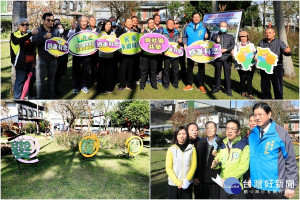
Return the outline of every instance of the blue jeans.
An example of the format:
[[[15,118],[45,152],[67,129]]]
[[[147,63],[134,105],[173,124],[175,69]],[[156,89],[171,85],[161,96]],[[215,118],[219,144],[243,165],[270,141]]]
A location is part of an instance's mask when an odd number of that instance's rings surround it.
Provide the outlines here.
[[[57,69],[58,65],[57,64],[57,59],[53,59],[49,61],[42,59],[44,58],[39,57],[37,60],[36,67],[36,97],[37,99],[41,99],[45,98],[46,91],[45,86],[45,81],[46,73],[47,71],[48,83],[47,85],[48,89],[48,95],[50,98],[54,98],[55,96],[55,91],[54,86],[55,80],[55,76]]]
[[[23,87],[24,84],[27,79],[27,75],[29,74],[31,70],[31,66],[26,66],[18,67],[20,66],[16,67],[15,66],[16,74],[16,78],[14,88],[14,99],[20,99],[22,93]]]

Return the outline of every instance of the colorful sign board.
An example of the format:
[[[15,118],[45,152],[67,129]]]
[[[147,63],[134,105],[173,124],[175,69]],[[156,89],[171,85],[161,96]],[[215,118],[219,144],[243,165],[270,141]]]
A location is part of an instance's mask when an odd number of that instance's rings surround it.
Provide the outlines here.
[[[162,52],[166,51],[169,47],[169,43],[168,39],[164,36],[160,34],[156,33],[149,33],[142,36],[139,42],[140,45],[143,50],[149,53],[156,54],[162,53]]]
[[[165,53],[165,55],[172,58],[176,58],[180,56],[183,56],[184,49],[179,44],[175,42],[169,42],[169,47],[168,49]]]
[[[191,59],[196,62],[201,63],[207,63],[212,61],[216,59],[217,58],[222,56],[221,50],[221,46],[219,44],[215,44],[214,42],[206,40],[200,40],[198,41],[197,41],[188,46],[187,47],[185,51],[186,51],[186,57]]]
[[[204,14],[203,21],[207,28],[211,33],[211,36],[216,33],[219,32],[219,24],[224,21],[227,22],[228,26],[228,28],[227,33],[232,35],[235,39],[236,42],[237,40],[238,34],[240,27],[240,23],[242,15],[242,11],[233,11],[231,12],[220,12],[216,13]]]
[[[72,55],[79,56],[87,56],[92,54],[97,51],[96,50],[95,44],[95,40],[98,39],[98,33],[97,33],[93,31],[83,31],[76,33],[73,35],[68,39],[69,47],[69,51]]]
[[[117,50],[121,47],[121,43],[120,39],[115,37],[116,36],[110,35],[104,35],[99,38],[95,40],[95,47],[100,50],[100,51],[105,53],[109,53],[113,52]]]
[[[137,136],[133,136],[129,138],[128,138],[125,143],[125,145],[127,148],[129,154],[133,156],[134,156],[138,155],[142,150],[143,148],[143,142],[141,138]]]
[[[140,52],[141,51],[141,47],[140,46],[139,41],[142,35],[142,34],[134,32],[130,32],[122,34],[119,38],[121,42],[121,47],[119,50],[122,54],[129,55],[133,55]]]
[[[22,135],[12,140],[11,147],[13,156],[20,162],[25,163],[35,163],[39,161],[37,158],[35,158],[39,151],[40,147],[38,142],[35,138],[30,136]],[[29,160],[33,158],[35,159],[31,160]]]
[[[265,72],[269,74],[273,74],[274,65],[275,66],[277,66],[278,58],[279,57],[268,48],[265,48],[257,47],[257,52],[256,56],[257,60],[257,68],[259,68],[263,70],[265,70]]]
[[[235,56],[237,63],[241,65],[245,71],[251,70],[250,66],[254,65],[255,62],[253,58],[254,57],[254,53],[252,49],[251,49],[249,44],[245,45],[247,46],[241,47],[240,47]]]
[[[56,56],[61,56],[68,53],[69,49],[69,45],[66,40],[62,39],[64,38],[57,37],[53,37],[53,38],[46,40],[45,45],[45,50],[49,52],[51,55]]]
[[[92,157],[97,153],[99,149],[100,143],[97,137],[93,134],[91,136],[87,136],[82,139],[79,144],[79,150],[81,154],[85,157]]]

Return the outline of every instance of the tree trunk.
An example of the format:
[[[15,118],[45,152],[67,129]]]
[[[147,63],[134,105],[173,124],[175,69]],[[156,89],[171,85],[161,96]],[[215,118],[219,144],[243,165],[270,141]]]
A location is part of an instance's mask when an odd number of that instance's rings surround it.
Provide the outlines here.
[[[282,1],[275,1],[273,2],[275,17],[275,23],[277,27],[278,35],[279,39],[283,41],[284,43],[288,45],[287,38],[287,36],[284,23],[282,7]],[[295,71],[291,56],[284,56],[283,54],[283,63],[284,75],[288,77],[295,77]]]
[[[12,30],[13,32],[17,30],[18,28],[17,24],[18,20],[18,19],[23,18],[27,18],[27,1],[13,1],[12,22]]]
[[[218,11],[218,1],[212,0],[212,11],[213,13]]]
[[[18,19],[23,18],[27,18],[27,1],[13,1],[12,21],[12,32],[16,31],[18,28],[18,24],[17,26]],[[11,76],[11,92],[10,92],[12,99],[14,95],[14,87],[16,78],[16,74],[15,69],[12,65]]]

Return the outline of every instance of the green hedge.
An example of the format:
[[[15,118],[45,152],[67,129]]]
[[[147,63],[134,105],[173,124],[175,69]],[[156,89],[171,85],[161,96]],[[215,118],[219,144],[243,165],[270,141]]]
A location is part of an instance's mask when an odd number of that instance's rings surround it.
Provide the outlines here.
[[[151,131],[151,146],[157,146],[167,144],[167,140],[172,141],[173,137],[173,130],[171,129],[167,131]]]
[[[10,19],[1,19],[1,33],[7,32],[11,32],[12,24],[12,20]]]

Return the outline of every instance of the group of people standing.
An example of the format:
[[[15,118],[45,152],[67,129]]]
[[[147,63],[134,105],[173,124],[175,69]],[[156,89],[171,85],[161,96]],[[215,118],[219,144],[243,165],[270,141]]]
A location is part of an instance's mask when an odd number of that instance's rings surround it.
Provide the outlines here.
[[[124,26],[116,27],[115,17],[108,20],[97,26],[95,17],[81,16],[69,31],[65,30],[59,19],[54,19],[53,13],[44,13],[42,17],[42,25],[29,32],[29,21],[22,17],[18,23],[18,31],[11,33],[11,61],[16,70],[16,80],[14,88],[14,98],[19,100],[23,85],[29,72],[35,71],[36,83],[36,98],[56,98],[59,93],[59,84],[62,76],[66,74],[68,58],[67,54],[60,57],[53,56],[44,49],[45,40],[55,37],[61,37],[67,39],[79,31],[89,30],[98,33],[100,37],[104,35],[111,35],[117,37],[127,32],[150,33],[156,33],[164,35],[171,42],[177,42],[185,48],[197,40],[209,40],[221,45],[222,56],[213,61],[215,69],[214,82],[211,93],[218,93],[221,89],[221,74],[223,66],[225,81],[223,92],[232,97],[231,82],[232,56],[237,52],[239,48],[249,44],[254,52],[256,47],[249,40],[249,34],[245,31],[239,32],[239,42],[235,43],[233,36],[227,33],[228,26],[226,22],[221,22],[219,32],[211,36],[210,32],[201,20],[201,15],[198,11],[191,15],[193,20],[180,30],[178,20],[168,19],[164,29],[160,24],[160,15],[156,14],[147,20],[147,26],[142,28],[138,26],[138,18],[135,16],[125,19]],[[126,55],[119,52],[106,53],[97,50],[94,54],[86,56],[79,56],[73,55],[72,62],[72,81],[73,93],[76,94],[80,92],[89,93],[89,87],[97,82],[97,91],[101,94],[111,93],[115,89],[115,84],[119,82],[119,91],[126,89],[132,90],[139,84],[140,90],[144,90],[147,82],[151,84],[152,88],[158,90],[157,83],[162,83],[163,87],[168,91],[170,82],[174,88],[178,89],[179,65],[180,63],[182,79],[186,85],[183,90],[188,91],[193,89],[194,77],[193,69],[195,62],[189,58],[185,59],[185,55],[178,58],[171,58],[163,54],[152,54],[144,51],[133,55]],[[283,80],[282,55],[291,55],[291,49],[280,40],[275,38],[275,30],[268,27],[265,31],[265,38],[259,42],[258,46],[268,48],[278,56],[278,62],[273,74],[267,74],[264,70],[260,70],[261,78],[261,89],[263,99],[271,99],[271,83],[272,83],[276,99],[283,99]],[[252,86],[252,81],[255,69],[254,65],[250,70],[245,71],[237,62],[234,67],[238,70],[240,76],[242,97],[253,99]],[[198,63],[198,76],[196,85],[202,93],[206,93],[205,82],[205,63]],[[48,80],[48,93],[45,87],[46,73]],[[35,47],[38,49],[36,57]],[[32,89],[34,77],[30,87]]]
[[[298,172],[295,154],[292,141],[287,131],[278,125],[271,118],[272,112],[270,107],[267,103],[259,102],[253,106],[252,113],[249,117],[249,126],[250,130],[244,138],[241,137],[241,129],[239,121],[234,119],[228,120],[226,124],[225,138],[220,138],[217,134],[217,124],[212,121],[208,121],[205,125],[205,137],[201,139],[198,135],[198,127],[196,123],[191,123],[184,127],[180,126],[174,132],[172,146],[168,148],[166,156],[166,171],[168,175],[168,199],[191,199],[194,189],[194,199],[277,199],[292,198],[295,194],[295,190],[298,184]],[[228,193],[224,184],[228,178],[236,178],[240,185],[241,191],[234,193]],[[219,175],[223,182],[219,184],[213,181]]]

